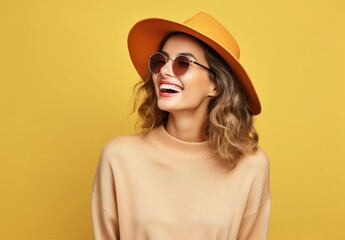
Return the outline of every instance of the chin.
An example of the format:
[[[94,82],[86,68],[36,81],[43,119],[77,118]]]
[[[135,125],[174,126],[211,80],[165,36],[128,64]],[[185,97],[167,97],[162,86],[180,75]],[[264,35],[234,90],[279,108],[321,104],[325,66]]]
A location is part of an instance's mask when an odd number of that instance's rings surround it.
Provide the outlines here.
[[[158,101],[157,105],[160,110],[168,112],[172,112],[177,110],[176,106],[175,104],[171,104],[163,103],[158,100]]]
[[[158,108],[163,111],[170,112],[172,109],[172,107],[169,107],[163,104],[157,104]]]

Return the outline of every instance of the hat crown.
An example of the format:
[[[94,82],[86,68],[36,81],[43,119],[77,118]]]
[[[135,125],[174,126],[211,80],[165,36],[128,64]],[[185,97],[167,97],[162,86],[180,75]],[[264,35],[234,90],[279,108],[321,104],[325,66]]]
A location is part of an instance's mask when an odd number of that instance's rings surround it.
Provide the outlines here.
[[[199,13],[184,22],[184,26],[185,25],[197,31],[205,36],[210,39],[218,43],[222,47],[229,51],[232,55],[238,59],[240,58],[240,49],[238,44],[235,39],[225,27],[215,19],[209,15],[203,12],[199,12]]]

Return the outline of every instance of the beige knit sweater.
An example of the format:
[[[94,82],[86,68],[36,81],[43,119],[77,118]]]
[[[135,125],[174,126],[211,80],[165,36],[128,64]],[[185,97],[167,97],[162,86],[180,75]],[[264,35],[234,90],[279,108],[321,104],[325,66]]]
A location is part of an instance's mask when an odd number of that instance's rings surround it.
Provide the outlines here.
[[[207,142],[197,143],[183,142],[169,135],[162,126],[153,130],[146,135],[135,135],[116,138],[107,144],[101,155],[94,183],[92,202],[92,210],[95,239],[100,240],[116,239],[130,240],[205,240],[266,239],[270,214],[269,163],[266,155],[261,149],[249,156],[244,157],[233,170],[229,171],[216,159],[211,154]]]

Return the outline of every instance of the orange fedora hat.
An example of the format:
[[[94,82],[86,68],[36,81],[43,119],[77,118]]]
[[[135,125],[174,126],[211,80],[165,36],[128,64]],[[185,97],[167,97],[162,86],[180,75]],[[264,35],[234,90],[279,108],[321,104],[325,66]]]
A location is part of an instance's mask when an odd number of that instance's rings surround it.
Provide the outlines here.
[[[250,109],[251,115],[258,115],[261,111],[261,105],[254,87],[247,73],[239,61],[240,55],[240,50],[236,41],[226,28],[215,19],[204,12],[200,12],[188,20],[182,23],[179,23],[168,20],[155,18],[145,19],[140,21],[133,26],[128,35],[128,43],[129,53],[134,66],[141,77],[145,78],[149,72],[147,63],[148,58],[151,54],[160,50],[159,47],[163,39],[169,34],[173,32],[181,32],[191,35],[204,42],[216,51],[227,63],[235,75],[237,80],[240,84],[247,95],[247,99]]]

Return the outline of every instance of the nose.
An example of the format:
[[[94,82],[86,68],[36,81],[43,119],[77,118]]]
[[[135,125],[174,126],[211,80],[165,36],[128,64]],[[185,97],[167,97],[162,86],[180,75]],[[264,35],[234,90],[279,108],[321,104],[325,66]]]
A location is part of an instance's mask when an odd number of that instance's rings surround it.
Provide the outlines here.
[[[173,69],[172,71],[173,60],[171,59],[167,59],[167,60],[166,64],[161,67],[160,72],[162,76],[174,76]]]

